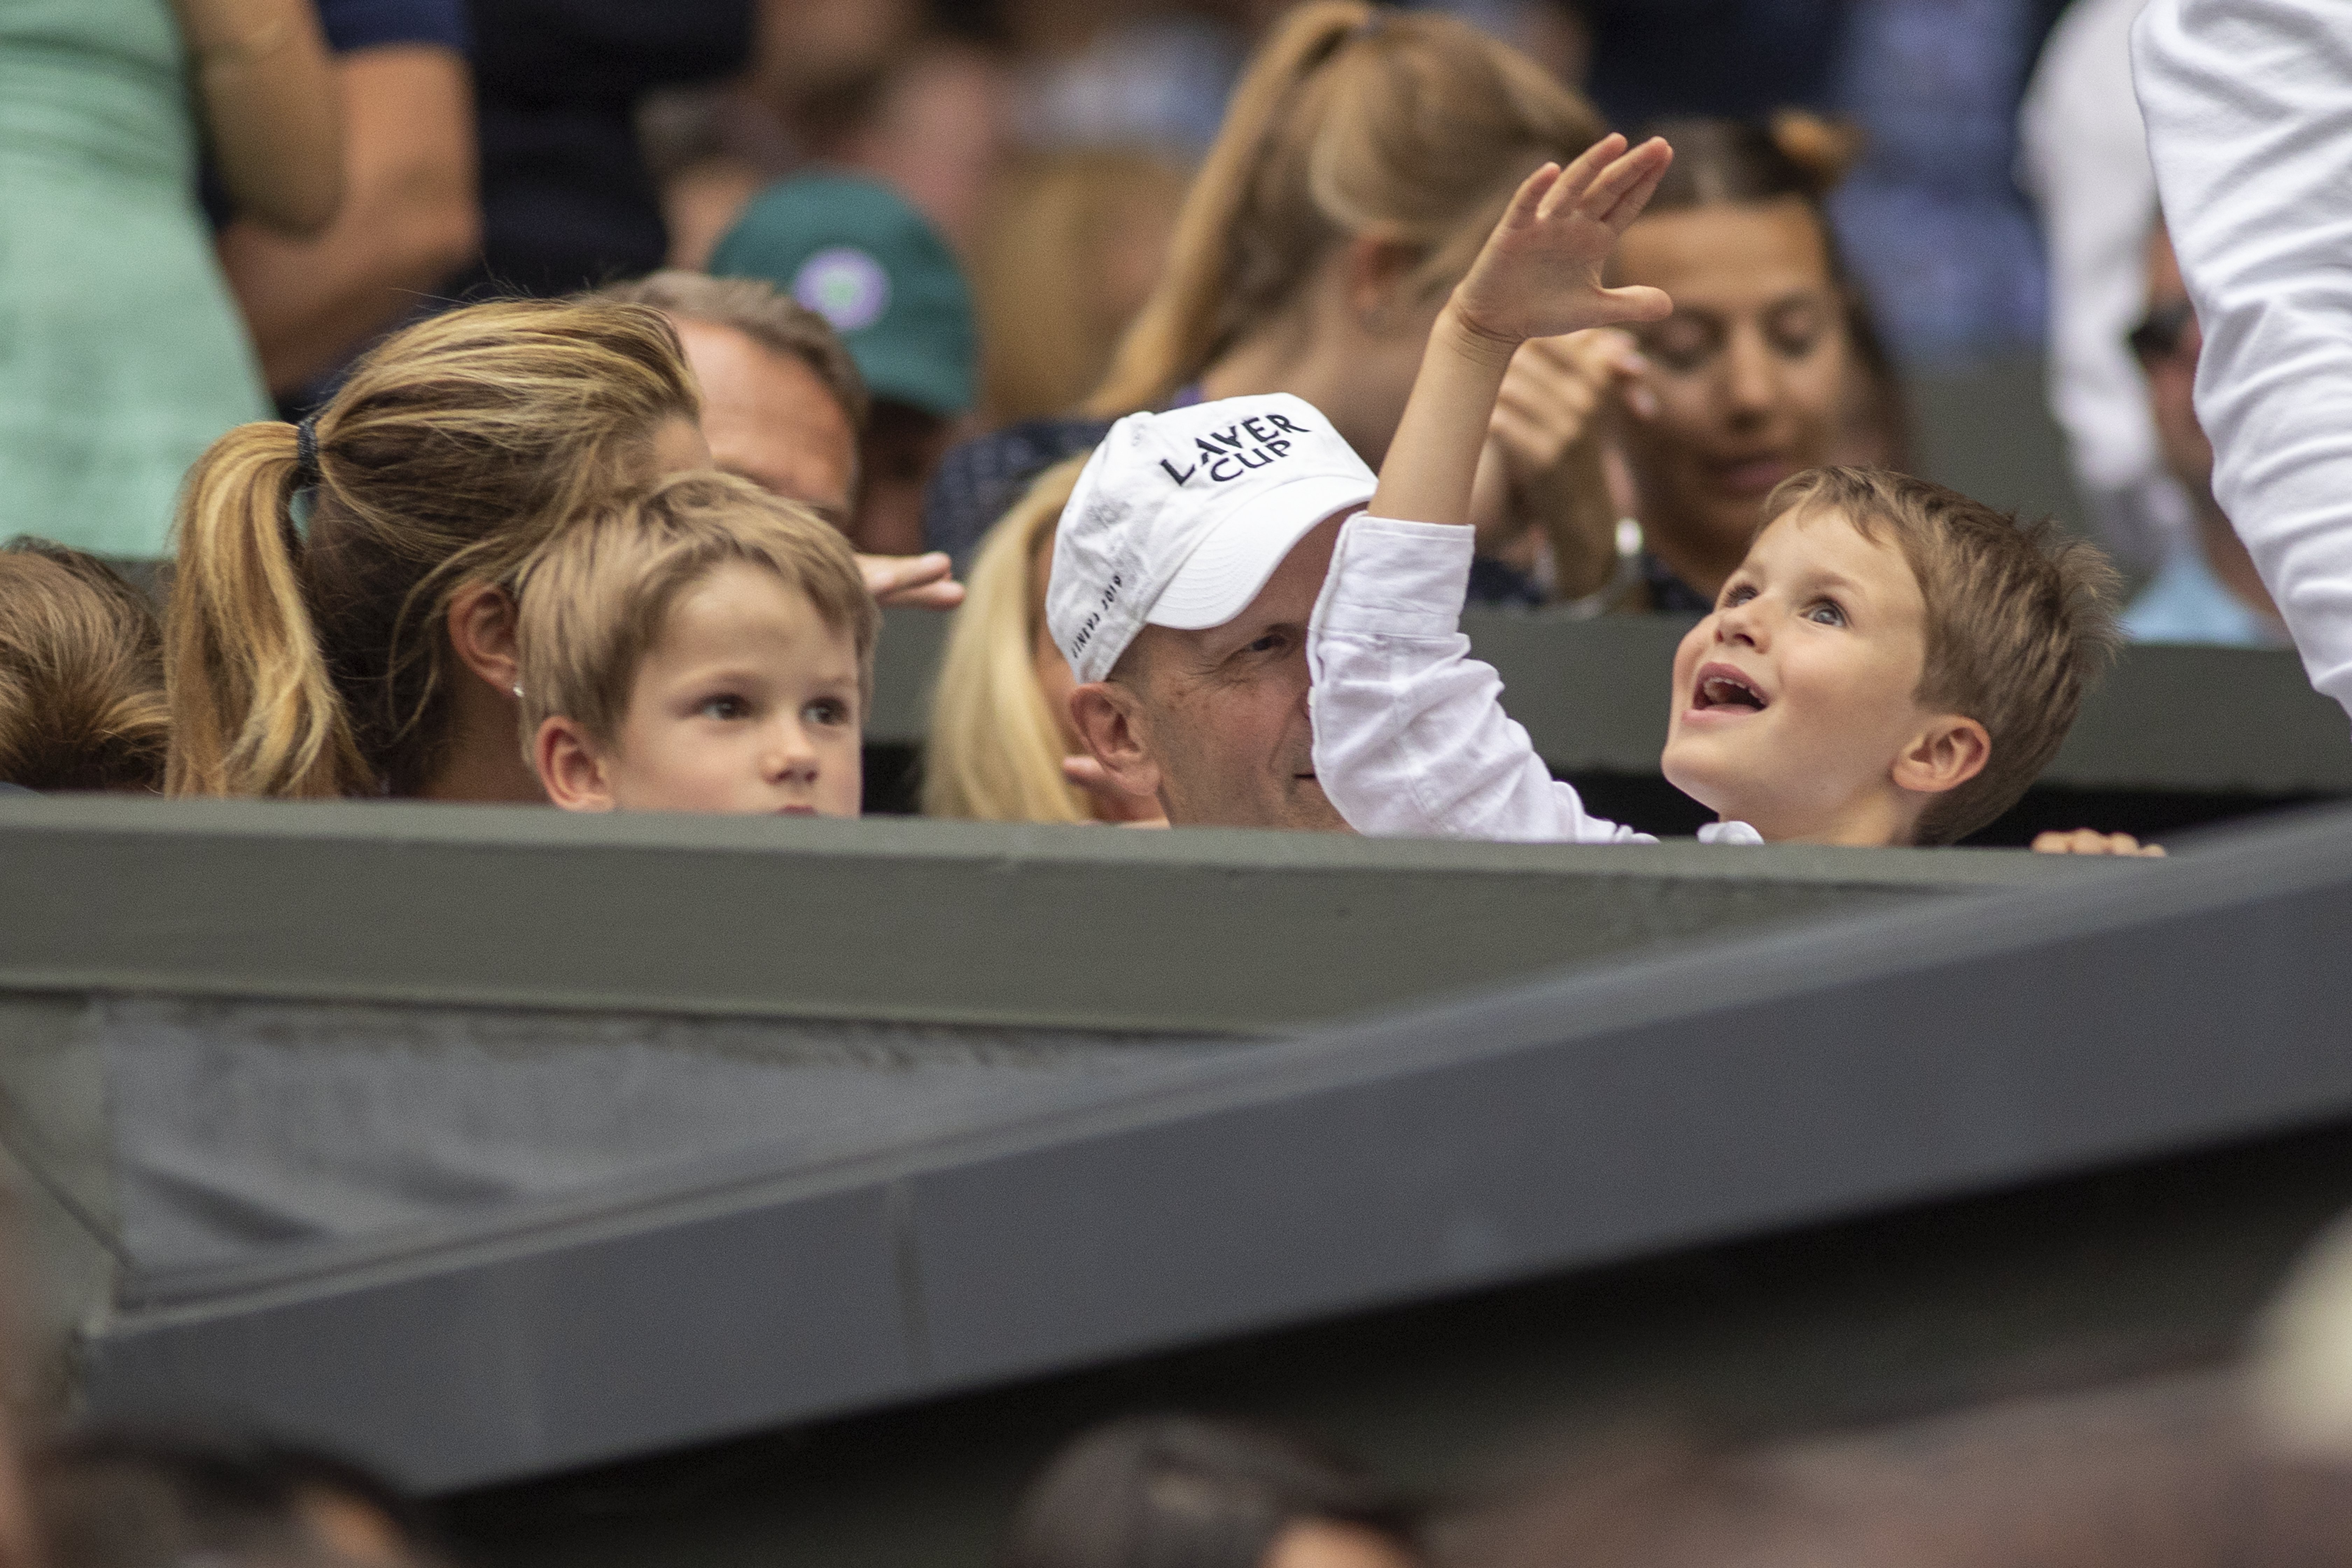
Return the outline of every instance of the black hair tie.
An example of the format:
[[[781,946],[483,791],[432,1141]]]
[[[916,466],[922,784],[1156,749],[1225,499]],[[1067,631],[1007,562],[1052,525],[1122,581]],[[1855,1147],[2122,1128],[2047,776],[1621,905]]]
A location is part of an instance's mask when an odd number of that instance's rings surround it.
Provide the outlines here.
[[[297,461],[292,488],[297,490],[310,489],[319,484],[321,479],[314,415],[305,417],[296,425]]]

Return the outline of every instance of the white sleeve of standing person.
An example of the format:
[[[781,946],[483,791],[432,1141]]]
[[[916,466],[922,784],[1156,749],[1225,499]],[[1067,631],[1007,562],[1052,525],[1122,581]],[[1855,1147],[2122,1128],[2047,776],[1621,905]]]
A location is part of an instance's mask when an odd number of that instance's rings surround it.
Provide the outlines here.
[[[2343,0],[2152,0],[2134,33],[2136,79],[2164,210],[2204,337],[2197,380],[2197,410],[2216,450],[2215,497],[2244,542],[2289,626],[2315,687],[2352,709],[2352,7]]]
[[[1308,647],[1314,763],[1325,795],[1352,828],[1370,836],[1594,843],[1655,843],[1652,837],[1589,814],[1572,785],[1553,780],[1526,731],[1501,707],[1502,681],[1492,667],[1475,659],[1459,625],[1475,536],[1470,528],[1357,516],[1343,527],[1312,618]],[[1757,842],[1752,830],[1734,825],[1701,835],[1715,842]]]

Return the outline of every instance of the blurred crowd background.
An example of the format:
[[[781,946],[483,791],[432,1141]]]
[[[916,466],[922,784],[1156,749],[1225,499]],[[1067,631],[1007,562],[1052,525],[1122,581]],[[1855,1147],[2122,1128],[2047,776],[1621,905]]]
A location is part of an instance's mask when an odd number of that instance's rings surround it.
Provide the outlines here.
[[[845,330],[873,394],[866,483],[919,482],[957,438],[1078,405],[1158,275],[1190,172],[1216,135],[1236,75],[1283,6],[1257,0],[317,0],[324,58],[340,88],[344,121],[304,139],[263,100],[301,91],[302,48],[236,21],[262,0],[180,0],[183,47],[163,0],[20,0],[0,22],[0,73],[13,83],[0,155],[23,168],[11,212],[45,215],[8,259],[21,374],[0,397],[0,437],[27,477],[0,523],[121,556],[160,555],[168,493],[204,443],[268,399],[289,416],[317,405],[355,353],[398,322],[447,300],[594,289],[667,268],[766,272]],[[2033,205],[2097,203],[2118,179],[2073,149],[2086,121],[2136,122],[2120,62],[2129,0],[2083,0],[2068,23],[2110,79],[2104,100],[2084,76],[2038,121],[2020,111],[2067,6],[2060,0],[1444,0],[1444,7],[1518,47],[1630,131],[1670,118],[1815,115],[1844,174],[1828,203],[1889,382],[1926,382],[1927,405],[1886,415],[1896,457],[1910,451],[1905,418],[1966,424],[1987,411],[1937,403],[1936,385],[2036,361],[2053,335],[2052,244]],[[2081,504],[2048,483],[2029,423],[2004,456],[2024,477],[1988,499],[2045,506],[2100,524],[2144,573],[2163,558],[2106,498],[2150,467],[2142,417],[2118,457],[2077,433]],[[899,295],[940,301],[923,321],[881,321],[875,279],[828,264],[827,229],[856,234]],[[818,171],[887,186],[919,218],[911,227],[859,210],[861,184],[802,193],[799,208],[761,206],[781,184]],[[192,177],[200,185],[233,315],[173,207]],[[894,531],[881,504],[866,549],[920,549],[910,500]],[[2128,373],[2112,321],[2090,351],[2109,381]],[[265,386],[252,387],[233,335],[243,331]],[[821,242],[780,258],[799,231]]]

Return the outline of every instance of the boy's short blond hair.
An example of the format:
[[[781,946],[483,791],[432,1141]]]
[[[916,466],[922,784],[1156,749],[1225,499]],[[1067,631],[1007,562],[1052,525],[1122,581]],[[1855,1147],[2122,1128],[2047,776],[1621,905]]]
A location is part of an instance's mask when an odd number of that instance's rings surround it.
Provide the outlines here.
[[[1912,842],[1924,845],[1949,844],[1989,823],[2015,804],[2054,755],[2077,716],[2082,700],[2121,645],[2114,611],[2121,582],[2105,552],[2084,540],[2068,538],[2048,519],[2031,524],[1931,481],[1883,469],[1830,467],[1807,470],[1782,482],[1766,500],[1764,527],[1801,510],[1835,510],[1869,540],[1891,531],[1918,584],[1926,607],[1926,651],[1916,700],[1924,706],[1979,721],[1991,738],[1989,760],[1977,776],[1935,799],[1919,818]]]
[[[699,470],[673,476],[646,493],[564,526],[529,560],[518,580],[521,737],[527,753],[541,725],[551,715],[571,719],[600,742],[610,743],[621,731],[638,669],[659,638],[678,597],[723,564],[740,561],[766,570],[807,597],[825,624],[855,643],[864,697],[869,700],[879,612],[841,531],[799,503],[780,499],[734,476]]]

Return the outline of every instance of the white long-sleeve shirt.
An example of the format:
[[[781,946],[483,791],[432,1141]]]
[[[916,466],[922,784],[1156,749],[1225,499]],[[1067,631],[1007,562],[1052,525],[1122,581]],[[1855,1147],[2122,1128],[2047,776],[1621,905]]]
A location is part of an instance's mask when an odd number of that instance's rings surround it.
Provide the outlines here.
[[[1470,657],[1469,640],[1459,629],[1475,538],[1470,528],[1359,516],[1344,524],[1310,624],[1308,648],[1314,763],[1326,796],[1351,827],[1368,836],[1592,843],[1655,843],[1655,837],[1589,814],[1574,786],[1553,779],[1528,734],[1502,708],[1502,681],[1492,667]],[[1701,829],[1701,841],[1721,844],[1761,844],[1757,831],[1745,823],[1717,823]]]
[[[2163,205],[2204,338],[2197,381],[2197,411],[2216,449],[2215,491],[2282,612],[2315,687],[2352,710],[2352,7],[2343,0],[2153,0],[2134,32],[2136,79]]]

